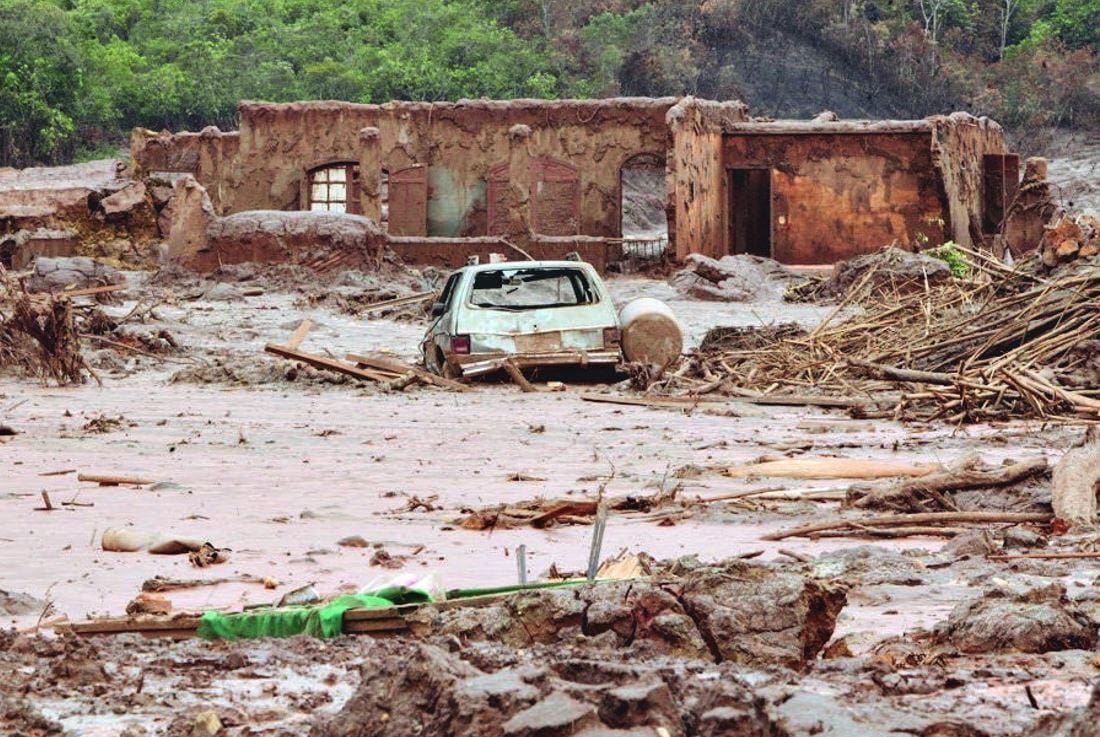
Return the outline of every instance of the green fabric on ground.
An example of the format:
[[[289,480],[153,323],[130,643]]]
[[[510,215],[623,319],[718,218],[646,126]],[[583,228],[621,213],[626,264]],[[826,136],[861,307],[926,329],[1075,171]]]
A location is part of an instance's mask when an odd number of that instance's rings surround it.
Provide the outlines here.
[[[197,636],[207,639],[251,639],[265,637],[288,637],[305,633],[320,638],[330,638],[341,634],[344,613],[350,609],[372,609],[389,608],[396,605],[431,601],[431,597],[423,591],[401,587],[389,587],[364,595],[344,595],[322,605],[272,608],[234,614],[211,611],[204,613],[197,628]]]

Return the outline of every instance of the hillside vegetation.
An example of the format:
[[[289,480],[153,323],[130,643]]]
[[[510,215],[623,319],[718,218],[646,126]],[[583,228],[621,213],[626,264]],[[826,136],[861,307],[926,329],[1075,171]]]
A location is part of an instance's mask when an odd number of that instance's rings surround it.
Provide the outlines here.
[[[398,99],[450,100],[466,97],[570,97],[689,94],[746,100],[757,115],[806,116],[827,108],[849,117],[919,116],[958,108],[995,116],[1021,135],[1056,127],[1092,127],[1100,121],[1100,0],[524,0],[0,0],[0,165],[22,166],[87,158],[119,142],[133,126],[174,129],[235,126],[237,100],[340,99],[374,103]]]

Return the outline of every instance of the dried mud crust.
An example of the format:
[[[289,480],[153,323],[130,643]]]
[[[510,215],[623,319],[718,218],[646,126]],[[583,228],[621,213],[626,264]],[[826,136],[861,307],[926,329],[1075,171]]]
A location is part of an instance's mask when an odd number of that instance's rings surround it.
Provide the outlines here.
[[[678,564],[646,581],[627,581],[532,592],[483,608],[424,609],[412,617],[413,631],[456,636],[465,641],[488,640],[519,647],[532,643],[572,642],[581,647],[605,648],[644,644],[647,648],[668,654],[762,666],[778,664],[793,668],[805,667],[831,638],[837,617],[846,600],[843,586],[736,560],[712,566],[693,565],[685,570]]]
[[[512,646],[496,642],[461,643],[449,635],[419,640],[342,637],[328,642],[304,638],[231,643],[148,641],[132,635],[87,640],[44,638],[0,632],[0,666],[8,675],[0,684],[0,733],[18,735],[81,735],[95,725],[116,727],[114,734],[192,736],[202,715],[214,712],[226,737],[253,735],[367,736],[596,735],[795,737],[822,735],[853,737],[905,734],[978,737],[1085,737],[1096,714],[1097,697],[1089,705],[1089,653],[1074,652],[1051,656],[943,656],[910,639],[888,643],[870,656],[816,661],[809,670],[747,666],[653,652],[643,644],[595,651],[571,644]],[[1042,703],[1039,709],[1028,706],[1025,687]]]

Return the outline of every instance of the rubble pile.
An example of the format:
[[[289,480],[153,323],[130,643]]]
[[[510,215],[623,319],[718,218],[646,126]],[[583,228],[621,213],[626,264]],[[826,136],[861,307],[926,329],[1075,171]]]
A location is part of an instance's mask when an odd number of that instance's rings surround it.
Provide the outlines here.
[[[83,383],[91,372],[80,351],[80,341],[74,318],[72,302],[65,297],[37,296],[30,294],[8,277],[0,274],[0,366],[42,379],[55,381],[59,385]]]
[[[894,246],[889,246],[878,251],[838,263],[828,277],[816,277],[791,285],[785,296],[789,302],[834,302],[845,301],[859,303],[872,295],[895,294],[906,294],[947,283],[952,279],[951,269],[945,261],[923,253],[913,253]]]
[[[1081,258],[1048,274],[1037,256],[1011,267],[971,253],[968,276],[915,290],[863,292],[861,308],[845,320],[843,306],[808,335],[785,337],[762,347],[735,350],[703,349],[684,359],[686,364],[649,389],[659,393],[696,395],[707,391],[736,396],[803,394],[808,390],[858,403],[860,399],[890,407],[881,417],[969,422],[1015,417],[1042,418],[1100,418],[1099,374],[1087,348],[1100,339],[1100,323],[1095,319],[1100,302],[1100,267]],[[872,282],[874,270],[861,277],[864,284]]]
[[[1092,258],[1100,254],[1100,218],[1087,214],[1073,214],[1062,212],[1045,227],[1039,250],[1043,264],[1050,267],[1079,258],[1083,259]]]

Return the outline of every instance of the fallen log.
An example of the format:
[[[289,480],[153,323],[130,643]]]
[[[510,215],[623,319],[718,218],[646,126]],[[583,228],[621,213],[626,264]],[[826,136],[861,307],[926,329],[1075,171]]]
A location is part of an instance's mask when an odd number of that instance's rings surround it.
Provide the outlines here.
[[[921,536],[946,537],[954,537],[965,532],[965,528],[951,527],[923,526],[912,526],[911,527],[855,528],[827,531],[810,535],[810,539],[845,537],[863,537],[876,539]]]
[[[798,458],[780,460],[725,468],[721,471],[722,475],[733,478],[741,478],[749,476],[763,476],[810,479],[855,478],[877,478],[907,476],[914,477],[926,476],[943,468],[937,464],[920,464],[870,459],[821,458]]]
[[[881,526],[890,527],[947,523],[1025,523],[1029,522],[1048,523],[1054,516],[1047,513],[960,512],[930,512],[932,513],[899,514],[857,519],[817,523],[763,536],[761,540],[776,541],[792,537],[810,537],[814,533],[836,530],[847,530]]]
[[[946,492],[1008,486],[1045,473],[1049,467],[1045,458],[1037,458],[1006,466],[985,468],[975,466],[981,461],[967,460],[958,467],[912,479],[886,484],[857,484],[850,487],[846,496],[846,505],[866,509],[919,509],[919,502],[930,498],[943,506]]]
[[[879,377],[895,381],[913,383],[926,383],[939,385],[950,386],[955,383],[953,377],[948,373],[923,371],[900,368],[858,359],[850,358],[846,360],[850,365],[865,369]]]

